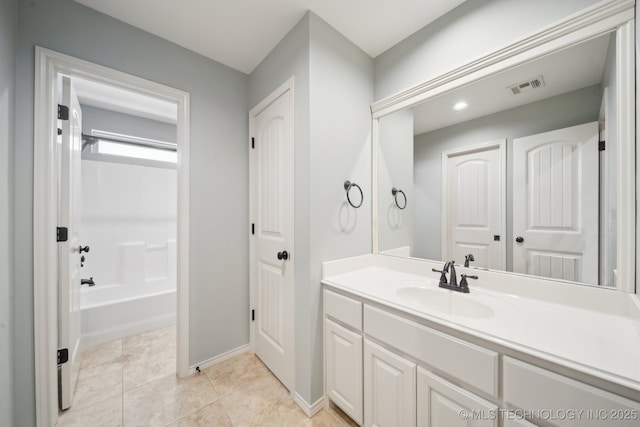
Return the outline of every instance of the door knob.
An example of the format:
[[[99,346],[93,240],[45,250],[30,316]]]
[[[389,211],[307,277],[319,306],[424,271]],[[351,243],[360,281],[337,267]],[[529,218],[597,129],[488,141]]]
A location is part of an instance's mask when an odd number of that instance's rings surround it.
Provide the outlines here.
[[[289,255],[287,251],[285,250],[286,251],[278,252],[277,255],[278,260],[287,260],[289,257]]]
[[[80,246],[79,249],[79,253],[86,252],[88,253],[90,251],[90,247],[88,245],[86,246]]]
[[[520,243],[524,242],[524,238],[520,236],[516,237],[515,241],[518,243]]]

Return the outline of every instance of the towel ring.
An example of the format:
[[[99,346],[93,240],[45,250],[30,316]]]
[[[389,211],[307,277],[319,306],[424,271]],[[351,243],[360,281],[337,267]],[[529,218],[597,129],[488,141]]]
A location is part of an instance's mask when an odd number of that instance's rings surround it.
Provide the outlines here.
[[[361,207],[364,199],[362,190],[360,186],[354,182],[351,182],[348,180],[344,182],[344,188],[346,192],[348,202],[352,207],[357,208]],[[349,194],[350,190],[354,187],[355,187],[359,190],[361,198],[360,204],[356,205],[351,201]]]
[[[391,192],[394,197],[395,203],[397,207],[401,210],[405,209],[407,205],[407,199],[406,195],[401,189],[393,188],[392,188]],[[401,193],[404,199],[403,207],[402,205],[401,207],[398,201],[398,193]]]

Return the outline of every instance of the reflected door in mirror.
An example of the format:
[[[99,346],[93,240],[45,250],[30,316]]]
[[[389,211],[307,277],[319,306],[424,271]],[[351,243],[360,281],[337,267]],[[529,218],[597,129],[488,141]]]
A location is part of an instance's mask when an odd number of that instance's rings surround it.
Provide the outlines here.
[[[475,266],[496,269],[505,269],[504,243],[502,238],[504,215],[504,165],[502,152],[505,141],[497,142],[445,153],[443,155],[443,168],[445,181],[443,191],[443,217],[447,224],[443,241],[443,252],[446,260],[455,260],[461,264],[467,254],[474,254]]]
[[[598,122],[585,124],[521,138],[514,139],[514,181],[513,226],[514,230],[513,257],[514,271],[546,277],[594,284],[598,284],[598,191],[599,187],[598,156]]]

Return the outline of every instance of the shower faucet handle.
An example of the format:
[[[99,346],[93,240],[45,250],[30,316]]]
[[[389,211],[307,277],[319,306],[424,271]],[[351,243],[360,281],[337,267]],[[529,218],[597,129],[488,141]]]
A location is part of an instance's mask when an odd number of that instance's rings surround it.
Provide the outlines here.
[[[87,252],[87,254],[90,250],[90,247],[88,245],[83,247],[82,244],[79,248],[79,253]]]

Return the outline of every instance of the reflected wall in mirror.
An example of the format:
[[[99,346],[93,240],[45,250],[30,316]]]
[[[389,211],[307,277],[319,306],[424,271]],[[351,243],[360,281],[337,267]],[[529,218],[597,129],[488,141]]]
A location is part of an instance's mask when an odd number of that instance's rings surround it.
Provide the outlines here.
[[[610,32],[519,65],[432,98],[410,109],[401,110],[378,118],[378,247],[380,253],[462,263],[469,254],[473,255],[471,266],[501,270],[608,287],[616,286],[617,246],[617,152],[618,147],[616,99],[616,33]],[[407,209],[398,209],[391,188],[401,188],[407,197]]]

